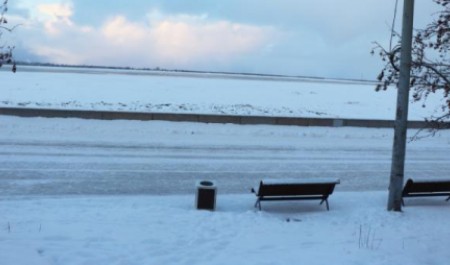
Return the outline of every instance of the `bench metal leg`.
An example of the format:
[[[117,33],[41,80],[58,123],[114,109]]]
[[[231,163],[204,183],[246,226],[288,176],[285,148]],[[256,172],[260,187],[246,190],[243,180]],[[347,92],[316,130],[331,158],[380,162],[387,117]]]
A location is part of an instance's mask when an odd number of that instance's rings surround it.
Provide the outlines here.
[[[445,200],[448,201],[450,200],[450,196]]]
[[[324,201],[326,203],[326,207],[329,212],[329,204],[327,199],[322,199],[322,202],[321,200],[320,205],[322,205]]]
[[[261,210],[261,202],[259,198],[258,198],[255,203],[254,207],[256,208],[258,205],[259,210]]]

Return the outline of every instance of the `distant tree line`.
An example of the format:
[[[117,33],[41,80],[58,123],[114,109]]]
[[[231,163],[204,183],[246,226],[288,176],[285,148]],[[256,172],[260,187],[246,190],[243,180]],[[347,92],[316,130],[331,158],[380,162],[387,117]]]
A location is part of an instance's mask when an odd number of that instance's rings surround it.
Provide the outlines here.
[[[88,69],[100,69],[121,70],[154,71],[182,73],[207,74],[232,75],[238,75],[251,77],[286,78],[293,78],[313,80],[321,81],[342,82],[352,82],[371,84],[378,84],[378,82],[374,80],[357,79],[347,78],[333,78],[312,76],[292,75],[269,74],[257,73],[235,72],[211,71],[190,70],[176,69],[168,69],[157,67],[152,68],[148,67],[139,67],[117,66],[93,65],[88,65],[84,64],[80,65],[68,64],[63,64],[43,62],[35,62],[17,61],[16,64],[26,66],[51,67],[81,68]]]
[[[143,68],[135,67],[119,66],[115,66],[93,65],[89,65],[83,64],[79,65],[69,64],[51,63],[45,62],[33,62],[17,61],[16,63],[17,65],[30,66],[52,67],[60,67],[75,68],[96,69],[101,69],[122,70],[134,70],[155,71],[175,71],[177,70],[172,70],[162,69],[158,67],[154,68]]]

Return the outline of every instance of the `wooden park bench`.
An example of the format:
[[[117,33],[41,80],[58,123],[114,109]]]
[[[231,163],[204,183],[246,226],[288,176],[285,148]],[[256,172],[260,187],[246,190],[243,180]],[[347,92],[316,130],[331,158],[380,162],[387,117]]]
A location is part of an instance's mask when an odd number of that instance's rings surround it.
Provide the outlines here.
[[[335,185],[340,183],[339,179],[331,180],[313,180],[262,180],[256,190],[252,188],[252,192],[256,194],[257,198],[255,205],[256,208],[258,206],[261,211],[261,201],[270,201],[293,200],[321,200],[320,205],[324,202],[326,203],[327,210],[329,210],[328,198],[333,192]]]
[[[418,180],[414,181],[409,178],[404,187],[402,194],[402,204],[404,205],[403,198],[408,197],[417,197],[438,196],[449,196],[445,201],[450,201],[450,180]]]

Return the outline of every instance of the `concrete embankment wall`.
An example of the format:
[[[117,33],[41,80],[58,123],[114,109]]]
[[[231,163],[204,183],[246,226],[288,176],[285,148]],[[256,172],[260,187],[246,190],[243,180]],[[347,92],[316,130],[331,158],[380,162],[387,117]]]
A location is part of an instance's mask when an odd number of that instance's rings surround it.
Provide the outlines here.
[[[6,108],[4,107],[0,109],[0,115],[4,115],[24,117],[72,118],[110,120],[154,120],[188,122],[215,123],[250,124],[281,125],[308,126],[316,126],[339,127],[345,126],[356,127],[389,128],[394,128],[394,121],[390,120],[349,119],[327,118],[312,118],[290,117],[251,116],[227,115],[194,114],[166,113],[123,112],[109,111],[64,110],[32,108]],[[427,123],[423,121],[409,121],[408,128],[422,128],[427,127]],[[449,123],[445,128],[450,128]]]

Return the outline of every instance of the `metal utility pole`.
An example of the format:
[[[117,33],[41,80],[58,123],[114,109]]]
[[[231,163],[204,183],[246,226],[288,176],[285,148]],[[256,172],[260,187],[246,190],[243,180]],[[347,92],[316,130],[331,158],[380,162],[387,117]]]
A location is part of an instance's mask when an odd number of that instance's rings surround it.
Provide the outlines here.
[[[388,208],[387,206],[388,211],[401,211],[402,201],[402,193],[404,178],[404,171],[406,148],[407,125],[408,119],[408,108],[410,81],[411,64],[412,58],[411,52],[412,48],[413,27],[414,5],[414,0],[404,0],[401,45],[400,74],[397,97],[397,105],[394,137],[392,159],[389,191]]]

